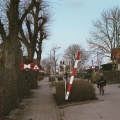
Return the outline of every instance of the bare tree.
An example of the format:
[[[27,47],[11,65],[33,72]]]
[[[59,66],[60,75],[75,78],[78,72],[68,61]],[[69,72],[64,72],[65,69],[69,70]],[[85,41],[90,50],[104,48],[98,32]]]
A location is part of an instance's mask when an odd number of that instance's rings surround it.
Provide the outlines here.
[[[20,34],[21,38],[20,39],[25,45],[27,47],[28,55],[29,60],[32,62],[34,55],[34,54],[36,50],[38,61],[39,66],[40,64],[41,55],[42,49],[42,44],[43,40],[47,37],[47,33],[44,32],[47,32],[43,29],[45,29],[45,25],[48,21],[50,17],[49,18],[49,14],[45,11],[48,10],[44,8],[48,7],[47,4],[48,3],[45,3],[40,0],[38,0],[37,3],[32,11],[27,15],[26,20],[25,20],[23,25],[20,30]]]
[[[70,60],[71,61],[72,69],[74,66],[74,62],[75,64],[76,57],[78,53],[79,50],[81,53],[81,55],[80,60],[78,66],[79,64],[79,67],[85,64],[85,63],[88,59],[88,54],[82,46],[77,44],[72,44],[74,45],[70,45],[64,52],[64,56],[63,56],[66,60]]]
[[[18,39],[18,36],[19,30],[22,25],[23,21],[27,15],[33,7],[35,5],[36,1],[34,0],[32,0],[24,12],[20,17],[19,14],[19,7],[20,1],[11,0],[9,1],[10,2],[6,1],[6,6],[4,6],[6,9],[7,25],[7,27],[3,20],[0,21],[0,32],[3,42],[5,54],[5,67],[9,69],[10,68],[11,68],[15,67],[17,62],[18,58],[16,58],[18,55],[20,47],[20,43]],[[12,63],[10,64],[8,66],[8,63]]]
[[[41,61],[41,65],[42,67],[46,72],[46,73],[50,75],[50,66],[51,68],[50,63],[50,58],[48,58],[50,57],[46,58]]]
[[[50,52],[50,56],[51,68],[52,72],[56,74],[57,63],[59,59],[60,54],[56,54],[58,49],[62,48],[60,47],[53,46]]]
[[[28,55],[26,46],[21,42],[21,47],[23,55],[23,56],[27,56]]]
[[[115,54],[114,55],[114,50],[115,48],[120,46],[120,11],[119,7],[114,7],[114,8],[107,11],[103,11],[101,15],[101,19],[94,21],[93,22],[93,28],[91,32],[90,33],[91,35],[89,39],[87,39],[87,41],[90,47],[91,51],[95,51],[100,53],[100,54],[105,56],[106,57],[110,57],[110,59],[114,62],[116,61]]]
[[[42,11],[43,9],[42,14],[41,16],[45,19],[46,17],[46,21],[43,26],[42,26],[40,31],[39,32],[37,40],[37,45],[36,49],[37,57],[37,62],[39,66],[40,64],[41,57],[42,51],[42,49],[43,41],[48,39],[50,35],[50,33],[48,29],[49,28],[49,24],[52,22],[51,19],[52,16],[51,9],[48,3],[44,3],[44,7],[42,7]]]
[[[21,48],[20,43],[18,37],[19,30],[22,25],[23,21],[27,15],[33,8],[36,3],[36,1],[35,0],[31,0],[25,10],[20,16],[19,11],[19,6],[21,2],[20,0],[4,0],[1,4],[2,8],[4,9],[5,13],[6,20],[4,22],[4,18],[1,18],[0,21],[0,35],[2,39],[4,48],[4,53],[5,59],[4,57],[5,68],[4,75],[2,79],[2,88],[3,88],[5,93],[7,93],[3,95],[5,96],[0,96],[0,102],[2,98],[3,99],[6,101],[3,101],[0,103],[0,109],[2,109],[2,113],[1,112],[0,110],[0,115],[5,112],[4,110],[5,110],[6,108],[8,113],[10,111],[12,107],[16,106],[16,105],[18,102],[19,101],[17,92],[18,92],[17,86],[17,82],[19,78],[18,79],[19,64],[20,46]],[[2,102],[6,102],[5,106],[4,108]],[[1,108],[2,105],[3,108]],[[3,98],[6,97],[5,99]]]

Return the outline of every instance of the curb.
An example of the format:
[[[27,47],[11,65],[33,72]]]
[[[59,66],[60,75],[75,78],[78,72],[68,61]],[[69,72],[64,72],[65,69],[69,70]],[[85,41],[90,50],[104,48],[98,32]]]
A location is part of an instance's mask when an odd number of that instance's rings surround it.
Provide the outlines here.
[[[105,101],[102,99],[98,99],[100,100],[91,100],[90,102],[90,100],[83,102],[72,103],[65,105],[58,106],[60,110],[61,108],[62,110],[62,108],[71,106],[78,105],[87,104],[96,102]]]
[[[60,112],[61,120],[65,120],[64,113],[63,109],[60,109]]]

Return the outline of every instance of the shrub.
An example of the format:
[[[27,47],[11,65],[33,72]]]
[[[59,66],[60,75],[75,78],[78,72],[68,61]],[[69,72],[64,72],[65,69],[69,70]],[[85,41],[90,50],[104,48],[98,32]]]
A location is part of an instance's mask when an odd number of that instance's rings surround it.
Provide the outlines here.
[[[49,78],[49,82],[54,81],[55,81],[55,76],[50,76]]]
[[[19,99],[22,100],[25,96],[25,73],[22,71],[20,71],[19,74],[19,78],[17,82],[17,87]]]
[[[84,74],[84,79],[87,79],[92,78],[92,74]]]
[[[43,80],[44,77],[39,75],[38,78],[39,81]]]
[[[93,79],[91,79],[91,83],[93,84],[97,84],[97,80]]]
[[[19,80],[18,88],[20,89],[19,94],[21,92],[22,95],[24,95],[24,97],[27,97],[31,95],[31,87],[32,81],[31,83],[32,77],[32,75],[30,71],[24,71],[26,70],[22,71],[21,76],[22,76],[20,82]]]
[[[98,71],[96,72],[92,75],[92,81],[90,82],[94,83],[97,83],[98,79],[99,81],[100,75]]]
[[[59,81],[63,80],[63,76],[59,76],[57,77],[58,81]]]
[[[16,79],[17,81],[17,76],[15,71],[10,71],[12,70],[7,69],[5,73],[6,73],[8,74],[4,74],[3,79],[0,83],[0,116],[4,115],[8,115],[8,114],[11,110],[11,109],[15,108],[18,104],[19,103],[18,92],[16,86],[17,88]]]
[[[38,71],[34,71],[30,70],[28,74],[29,74],[29,80],[31,84],[31,89],[37,89],[38,87],[38,76],[39,72]]]
[[[65,99],[65,85],[63,81],[61,81],[57,83],[56,84],[56,94],[55,98],[56,96],[56,101],[58,105],[66,104],[67,101],[67,103],[70,102],[78,102],[83,101],[92,100],[96,99],[95,89],[92,84],[89,83],[83,80],[74,80],[71,90],[69,97],[69,98],[66,102]],[[68,81],[67,83],[67,88],[68,86]]]

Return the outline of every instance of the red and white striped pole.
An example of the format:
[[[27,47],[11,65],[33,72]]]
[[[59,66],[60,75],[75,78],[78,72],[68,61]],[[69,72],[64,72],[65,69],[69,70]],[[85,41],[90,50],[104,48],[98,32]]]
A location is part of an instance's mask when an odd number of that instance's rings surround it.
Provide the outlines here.
[[[74,68],[72,72],[72,76],[71,76],[70,80],[67,91],[65,98],[65,100],[69,100],[68,99],[72,85],[75,73],[76,73],[78,61],[80,58],[80,52],[78,52],[75,63]]]

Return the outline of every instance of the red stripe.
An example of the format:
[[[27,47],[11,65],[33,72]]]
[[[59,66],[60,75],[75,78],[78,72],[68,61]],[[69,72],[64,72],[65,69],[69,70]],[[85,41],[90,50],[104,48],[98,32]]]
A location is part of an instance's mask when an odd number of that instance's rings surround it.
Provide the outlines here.
[[[67,92],[71,93],[70,92],[72,86],[73,85],[69,83],[67,91]],[[76,72],[77,68],[74,68],[72,72],[72,76],[74,76]],[[81,59],[80,58],[80,52],[78,52],[76,59],[77,60]],[[71,82],[71,81],[70,80],[70,82]]]
[[[68,89],[67,91],[70,92],[72,85],[73,84],[69,84]]]
[[[78,52],[76,59],[77,60],[81,59],[80,58],[80,52]]]
[[[74,76],[76,72],[76,69],[78,68],[74,68],[72,72],[72,76]]]

